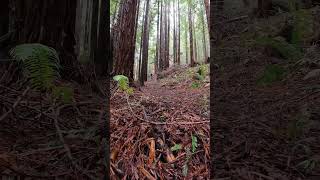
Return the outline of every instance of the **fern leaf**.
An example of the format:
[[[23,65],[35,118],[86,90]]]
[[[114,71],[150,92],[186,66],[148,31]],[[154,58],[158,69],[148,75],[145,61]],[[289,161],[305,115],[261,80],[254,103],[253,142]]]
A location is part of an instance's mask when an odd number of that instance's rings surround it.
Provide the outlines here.
[[[57,53],[53,48],[40,44],[34,43],[36,44],[22,44],[15,47],[10,51],[10,54],[15,60],[22,61],[25,70],[29,74],[31,81],[32,86],[37,89],[45,90],[51,88],[53,84],[55,78],[59,77],[59,72],[60,66],[59,57]]]

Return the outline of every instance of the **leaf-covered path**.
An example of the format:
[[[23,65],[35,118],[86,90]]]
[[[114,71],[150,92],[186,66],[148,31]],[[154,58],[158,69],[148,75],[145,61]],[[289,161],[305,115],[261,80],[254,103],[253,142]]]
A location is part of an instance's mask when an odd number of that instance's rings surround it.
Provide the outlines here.
[[[147,176],[155,178],[169,179],[173,177],[182,178],[186,175],[190,177],[199,177],[208,178],[209,146],[209,87],[205,80],[196,88],[192,88],[191,85],[194,80],[186,74],[180,74],[178,70],[166,78],[157,82],[153,81],[147,82],[146,85],[127,99],[122,93],[117,93],[113,98],[111,104],[111,139],[111,149],[112,153],[111,157],[114,174],[117,176],[126,176],[135,179]],[[176,151],[171,151],[171,148],[177,144],[181,147]],[[190,155],[191,148],[195,148],[194,154]],[[192,136],[196,137],[192,144]],[[192,159],[187,160],[188,156]]]

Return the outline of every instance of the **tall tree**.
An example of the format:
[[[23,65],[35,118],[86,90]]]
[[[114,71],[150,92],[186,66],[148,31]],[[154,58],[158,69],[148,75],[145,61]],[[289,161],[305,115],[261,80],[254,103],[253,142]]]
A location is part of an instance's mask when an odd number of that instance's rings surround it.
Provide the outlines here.
[[[166,56],[165,67],[166,69],[169,68],[170,62],[170,1],[167,1],[166,4],[166,21],[165,19],[166,23]]]
[[[164,70],[165,69],[166,53],[166,25],[165,16],[166,18],[165,13],[166,15],[165,6],[163,2],[164,1],[161,1],[161,5],[160,28],[160,41],[159,60],[159,70],[160,72]]]
[[[130,82],[133,82],[133,78],[134,76],[133,72],[134,66],[134,54],[132,53],[132,49],[135,49],[135,27],[137,13],[137,9],[138,1],[136,0],[124,0],[119,12],[118,17],[117,26],[117,30],[116,35],[114,41],[114,61],[115,59],[114,70],[115,74],[120,74],[124,75],[128,77]]]
[[[186,64],[189,64],[189,60],[188,47],[188,31],[189,33],[188,24],[188,18],[187,15],[184,19],[183,23],[184,29],[184,34],[185,50],[185,60]]]
[[[210,8],[209,0],[204,0],[205,9],[206,13],[207,20],[208,26],[210,21],[209,20],[210,16],[210,12],[209,8]]]
[[[157,21],[157,32],[156,49],[155,61],[154,66],[154,74],[156,81],[157,79],[157,77],[159,65],[159,58],[160,42],[160,38],[159,40],[160,34],[160,0],[158,0],[157,3],[157,12],[158,16]]]
[[[141,76],[140,83],[143,87],[145,81],[147,81],[147,75],[148,61],[148,57],[149,39],[149,16],[150,0],[146,0],[146,6],[144,18],[143,37],[142,61],[141,72]]]
[[[192,1],[189,0],[188,7],[188,13],[189,27],[189,31],[190,47],[190,66],[193,67],[195,66],[195,61],[194,50],[193,33],[193,22],[192,13],[191,6]]]
[[[206,30],[207,25],[206,27],[205,18],[205,13],[203,9],[199,12],[201,13],[200,16],[202,27],[203,42],[204,54],[204,58],[205,62],[206,62],[208,58],[207,49],[206,33],[205,28]]]
[[[173,52],[174,64],[178,63],[177,62],[177,39],[176,35],[177,37],[176,20],[177,22],[176,17],[177,19],[176,14],[176,2],[177,1],[173,0]]]
[[[180,59],[180,52],[181,54],[180,47],[180,30],[181,32],[180,25],[180,0],[178,0],[178,34],[177,47],[178,45],[177,52],[177,62],[179,66],[181,62]]]
[[[141,28],[140,44],[139,54],[138,67],[138,76],[139,82],[142,78],[141,70],[142,64],[142,56],[143,42],[144,27],[143,27],[144,25],[145,17],[144,15],[143,18]],[[146,10],[146,3],[144,3],[144,12],[143,10],[144,14]]]

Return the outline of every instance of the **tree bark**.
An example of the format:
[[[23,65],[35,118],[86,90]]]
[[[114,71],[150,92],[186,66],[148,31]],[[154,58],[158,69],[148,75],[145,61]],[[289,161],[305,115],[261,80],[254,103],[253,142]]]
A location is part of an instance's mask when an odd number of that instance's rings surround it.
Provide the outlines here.
[[[206,34],[205,27],[206,29],[205,19],[204,15],[205,16],[203,9],[201,14],[202,28],[203,40],[204,56],[204,60],[206,63],[208,58],[207,49]]]
[[[16,30],[13,35],[13,39],[14,44],[29,43],[41,43],[54,48],[59,52],[61,60],[61,65],[64,67],[61,73],[64,78],[72,78],[72,73],[70,73],[70,68],[73,70],[77,62],[76,60],[75,47],[76,42],[75,37],[75,29],[76,15],[77,1],[52,1],[30,0],[10,0],[10,5],[15,6],[10,9],[10,24],[9,28],[12,30]]]
[[[178,50],[177,55],[177,62],[179,66],[181,64],[180,55],[181,54],[180,47],[180,33],[181,35],[180,30],[181,30],[180,27],[180,0],[178,0],[178,40],[177,45],[178,43],[177,47],[178,46],[177,52]]]
[[[195,66],[194,48],[193,35],[193,30],[192,15],[191,6],[191,2],[189,1],[188,9],[189,11],[188,10],[189,24],[189,31],[190,47],[190,66],[193,67]]]
[[[210,18],[210,12],[209,8],[210,8],[209,0],[204,0],[206,14],[208,26],[209,26]]]
[[[149,27],[148,29],[149,23],[149,10],[150,0],[147,0],[146,3],[146,8],[144,20],[143,41],[142,61],[141,74],[142,78],[141,76],[140,82],[141,86],[144,86],[144,82],[147,81],[147,77],[148,61],[148,55],[149,37]]]
[[[135,24],[137,4],[137,0],[126,0],[121,6],[119,14],[119,18],[117,22],[117,29],[115,41],[114,54],[114,58],[115,62],[114,67],[115,74],[120,74],[124,75],[128,77],[130,82],[133,82],[134,78],[133,70],[134,68],[134,55],[131,50],[135,48],[134,44],[135,28]]]
[[[160,22],[160,0],[158,0],[157,5],[158,3],[157,10],[158,17],[157,20],[157,36],[156,51],[155,59],[154,68],[154,77],[156,81],[157,79],[157,77],[159,65],[159,58],[160,42],[160,38],[159,40],[160,34],[160,28],[159,30],[160,24],[159,26]]]

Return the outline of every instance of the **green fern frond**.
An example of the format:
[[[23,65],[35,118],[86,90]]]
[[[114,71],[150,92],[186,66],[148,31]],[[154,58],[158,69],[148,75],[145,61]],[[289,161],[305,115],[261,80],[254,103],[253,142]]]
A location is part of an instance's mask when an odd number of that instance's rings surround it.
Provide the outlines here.
[[[301,48],[294,44],[290,44],[284,40],[278,39],[279,38],[261,37],[257,37],[255,41],[258,45],[267,46],[271,47],[279,52],[284,58],[293,60],[297,60],[301,58],[302,58],[303,54]]]
[[[16,60],[21,61],[27,73],[30,77],[32,86],[37,89],[46,90],[51,88],[56,77],[60,77],[59,73],[60,65],[59,61],[59,57],[57,53],[54,49],[44,45],[35,43],[37,44],[22,44],[15,47],[10,51],[10,55]]]

